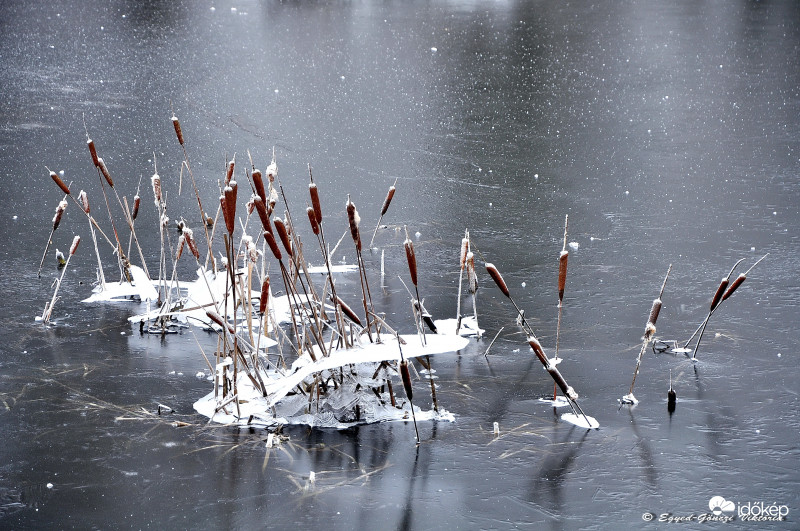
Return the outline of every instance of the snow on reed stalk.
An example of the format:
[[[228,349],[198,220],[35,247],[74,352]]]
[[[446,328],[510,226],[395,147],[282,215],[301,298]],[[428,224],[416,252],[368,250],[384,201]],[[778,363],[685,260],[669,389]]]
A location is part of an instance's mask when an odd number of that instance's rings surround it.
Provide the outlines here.
[[[704,320],[698,328],[700,334],[693,353],[692,360],[696,362],[696,354],[699,349],[699,345],[711,315],[715,312],[721,303],[729,298],[746,279],[751,270],[769,255],[769,252],[754,263],[745,273],[741,273],[733,282],[729,284],[730,277],[735,269],[744,259],[739,260],[732,268],[727,277],[723,278],[715,293],[711,303],[709,312]],[[684,346],[685,349],[697,333],[697,329]]]
[[[66,263],[59,278],[55,282],[55,289],[51,301],[45,305],[41,318],[44,323],[48,324],[52,315],[53,308],[57,300],[57,295],[71,259],[75,253],[80,242],[80,236],[75,236],[71,245],[68,256],[66,260]]]
[[[637,402],[633,394],[633,390],[636,378],[639,372],[641,361],[647,345],[656,333],[656,322],[662,306],[662,299],[663,293],[672,268],[672,264],[670,264],[658,297],[653,301],[646,325],[642,345],[638,357],[632,381],[628,395],[625,395],[622,400],[623,403],[635,403]]]
[[[379,227],[380,227],[383,216],[386,214],[393,198],[396,190],[397,178],[393,185],[389,189],[383,203],[380,213],[379,219],[374,230],[370,243],[369,247],[371,248],[373,244],[375,236]]]

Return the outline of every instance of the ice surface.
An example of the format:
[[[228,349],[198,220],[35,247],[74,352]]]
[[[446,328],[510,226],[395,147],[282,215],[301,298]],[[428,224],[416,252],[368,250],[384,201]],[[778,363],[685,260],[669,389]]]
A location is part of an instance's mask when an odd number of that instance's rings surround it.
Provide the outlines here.
[[[546,403],[556,408],[561,407],[567,407],[570,405],[568,400],[563,396],[560,395],[556,397],[556,400],[553,400],[542,398],[538,401]]]
[[[462,317],[461,325],[458,335],[468,337],[482,336],[485,330],[478,327],[474,316]],[[439,335],[454,335],[453,332],[456,329],[457,319],[452,318],[450,319],[440,319],[433,321],[436,327]]]

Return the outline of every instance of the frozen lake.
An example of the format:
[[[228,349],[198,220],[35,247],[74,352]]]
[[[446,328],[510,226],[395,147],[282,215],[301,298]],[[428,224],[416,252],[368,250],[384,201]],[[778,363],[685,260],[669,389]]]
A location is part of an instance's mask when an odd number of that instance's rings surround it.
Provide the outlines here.
[[[334,529],[552,529],[665,528],[658,518],[727,518],[741,530],[765,526],[745,518],[772,509],[787,519],[773,528],[796,528],[800,506],[800,370],[797,365],[800,286],[800,10],[799,2],[477,2],[103,2],[94,0],[40,4],[0,2],[0,167],[5,188],[0,197],[0,293],[6,302],[0,325],[0,528],[301,528],[328,526]],[[268,431],[210,425],[191,405],[212,390],[201,349],[213,353],[216,338],[198,329],[168,336],[143,335],[127,321],[143,304],[81,304],[90,294],[97,267],[86,220],[70,202],[38,279],[36,272],[62,194],[49,178],[45,165],[88,194],[99,225],[112,234],[98,179],[86,146],[87,129],[129,202],[139,187],[143,201],[136,228],[147,264],[156,270],[159,253],[158,216],[149,186],[156,159],[173,218],[196,219],[197,203],[186,176],[177,195],[183,155],[169,120],[178,115],[203,202],[215,206],[228,157],[265,169],[274,151],[285,193],[305,209],[309,163],[322,196],[329,235],[345,233],[347,195],[357,204],[368,240],[388,187],[397,181],[397,192],[371,250],[364,250],[375,304],[401,333],[413,333],[402,226],[407,226],[416,247],[422,298],[435,318],[455,318],[461,237],[469,228],[479,272],[478,313],[485,336],[456,353],[436,356],[438,398],[456,422],[420,422],[420,446],[409,423],[383,423],[342,430],[285,427],[277,447],[267,448]],[[601,429],[588,431],[567,423],[539,397],[552,395],[553,384],[516,326],[514,309],[485,272],[484,262],[495,263],[549,356],[555,352],[558,269],[565,215],[569,215],[569,265],[559,342],[560,370]],[[650,308],[672,263],[655,337],[684,342],[705,317],[718,283],[740,258],[734,277],[770,253],[711,317],[695,364],[682,354],[645,352],[635,386],[636,407],[617,403],[629,389]],[[34,321],[50,298],[57,271],[54,248],[66,252],[75,233],[83,240],[66,273],[50,328]],[[360,297],[359,276],[348,272],[337,287],[351,299]],[[670,415],[667,405],[670,371],[678,403]],[[344,239],[340,257],[355,262],[352,241]],[[107,252],[105,275],[118,280],[114,258]],[[184,279],[195,274],[190,261],[177,267]],[[418,386],[419,406],[430,407],[430,397]],[[385,253],[385,279],[380,278],[381,250]]]

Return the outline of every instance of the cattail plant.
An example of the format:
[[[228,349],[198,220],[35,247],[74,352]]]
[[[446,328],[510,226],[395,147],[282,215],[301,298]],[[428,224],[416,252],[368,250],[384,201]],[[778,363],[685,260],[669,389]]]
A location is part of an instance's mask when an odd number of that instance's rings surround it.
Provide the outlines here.
[[[64,193],[65,195],[69,196],[71,193],[69,188],[63,181],[58,174],[48,168],[46,168],[54,182],[55,182]]]
[[[460,265],[459,280],[457,300],[456,327],[456,334],[459,334],[461,326],[462,315],[461,314],[461,298],[463,277],[466,265],[467,255],[469,253],[470,243],[468,230],[465,229],[465,237],[462,239],[460,251]]]
[[[370,242],[370,248],[373,246],[374,239],[379,227],[380,227],[383,216],[386,214],[393,198],[396,190],[397,179],[395,179],[395,183],[390,187],[384,200],[380,213],[379,219],[377,223]]]
[[[426,345],[425,328],[425,322],[436,332],[433,321],[429,315],[425,318],[426,312],[419,294],[417,263],[416,256],[413,244],[408,234],[407,227],[404,227],[406,235],[404,246],[409,269],[410,276],[415,288],[416,301],[412,302],[418,329],[418,333],[421,333],[421,339],[422,345]],[[425,360],[418,358],[418,360],[425,368],[428,372],[431,388],[431,394],[434,410],[438,413],[438,403],[436,395],[433,370],[429,355],[425,355]]]
[[[402,348],[402,343],[399,334],[397,337],[401,360],[399,366],[401,377],[406,395],[409,401],[410,408],[412,413],[412,417],[414,425],[417,443],[418,445],[420,443],[420,439],[416,421],[413,403],[413,393],[410,372],[407,360],[403,357]]]
[[[532,329],[528,324],[524,316],[524,312],[518,306],[511,296],[510,291],[507,285],[499,271],[493,263],[486,263],[485,266],[487,272],[501,291],[509,300],[512,304],[517,312],[517,317],[523,329],[527,335],[535,337]]]
[[[745,273],[741,273],[732,283],[729,283],[730,277],[736,268],[744,259],[737,261],[727,276],[722,279],[712,299],[709,311],[706,317],[694,333],[684,345],[683,349],[686,349],[691,341],[699,330],[700,332],[691,360],[696,361],[696,356],[703,334],[712,314],[716,311],[720,304],[731,296],[746,279],[751,270],[769,255],[769,252],[754,263]]]
[[[584,412],[577,401],[579,397],[578,393],[569,385],[558,369],[556,363],[548,358],[537,338],[530,334],[527,339],[530,346],[537,358],[554,381],[555,385],[561,389],[571,409],[576,417],[581,416],[585,419],[588,427],[595,427],[590,419]]]
[[[631,385],[628,394],[623,397],[622,403],[638,403],[633,394],[633,390],[640,367],[641,361],[647,345],[656,333],[656,322],[662,306],[662,298],[667,280],[671,271],[672,264],[670,264],[661,288],[659,296],[653,301],[646,325],[641,348],[638,357]]]
[[[52,238],[60,223],[67,206],[66,195],[59,203],[56,208],[54,217],[53,217],[51,230],[40,264],[37,276],[40,277],[42,267],[49,248],[52,243]]]
[[[57,300],[57,295],[70,261],[72,257],[75,253],[80,242],[80,236],[75,236],[71,245],[65,265],[59,278],[56,280],[54,292],[50,302],[46,304],[43,312],[41,318],[44,323],[48,324],[52,315],[53,308]]]
[[[362,291],[362,298],[366,321],[366,330],[371,343],[373,340],[371,330],[371,323],[370,314],[373,313],[371,295],[368,284],[365,265],[363,260],[362,249],[362,244],[359,227],[360,221],[360,216],[354,204],[348,194],[348,199],[346,204],[346,208],[351,236],[355,245],[361,285]]]
[[[216,266],[214,262],[214,258],[211,245],[211,239],[208,232],[209,226],[213,226],[213,219],[205,213],[189,161],[188,154],[186,148],[184,137],[180,123],[173,111],[171,119],[178,140],[184,155],[184,161],[182,167],[185,166],[192,182],[193,187],[197,201],[201,224],[204,228],[208,251],[207,260],[211,260],[211,267],[212,271],[216,271]],[[179,185],[179,196],[182,186],[182,181]]]
[[[563,301],[563,297],[565,289],[567,270],[568,257],[569,253],[566,248],[567,243],[568,219],[568,215],[566,215],[565,220],[563,244],[562,250],[559,256],[558,287],[558,299],[559,297],[558,310],[556,341],[555,360],[560,360],[559,355],[559,344],[562,315]],[[557,385],[554,385],[553,396],[553,401],[557,400]]]

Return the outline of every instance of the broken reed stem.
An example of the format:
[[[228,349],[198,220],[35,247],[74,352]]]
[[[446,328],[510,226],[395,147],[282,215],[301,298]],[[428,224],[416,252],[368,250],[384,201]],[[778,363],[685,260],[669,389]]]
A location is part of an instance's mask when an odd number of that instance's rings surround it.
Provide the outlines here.
[[[372,248],[372,247],[377,231],[381,224],[382,219],[386,212],[387,212],[396,191],[397,177],[394,183],[389,189],[386,196],[381,209],[379,219],[374,230],[370,243],[369,247]]]
[[[664,289],[672,268],[672,264],[670,264],[666,275],[661,287],[659,295],[653,302],[646,326],[642,346],[639,353],[630,389],[628,394],[632,395],[637,375],[638,375],[642,358],[647,345],[654,335],[656,331],[656,321],[661,309],[662,303],[661,297],[663,296]]]

